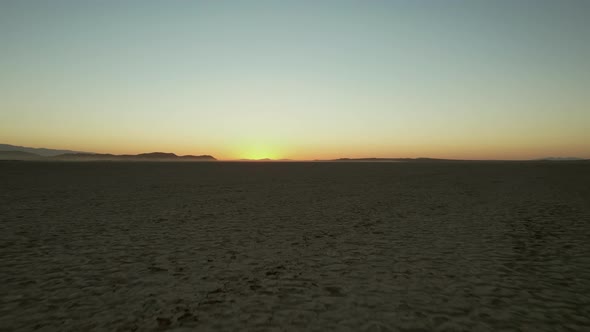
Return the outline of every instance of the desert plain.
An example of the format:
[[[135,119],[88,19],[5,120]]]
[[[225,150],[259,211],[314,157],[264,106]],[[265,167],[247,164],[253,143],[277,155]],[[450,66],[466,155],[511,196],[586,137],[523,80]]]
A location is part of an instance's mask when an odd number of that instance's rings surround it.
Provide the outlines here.
[[[590,331],[590,162],[431,162],[359,163],[314,162],[286,163],[190,162],[184,163],[114,162],[0,162],[0,331],[216,331]]]

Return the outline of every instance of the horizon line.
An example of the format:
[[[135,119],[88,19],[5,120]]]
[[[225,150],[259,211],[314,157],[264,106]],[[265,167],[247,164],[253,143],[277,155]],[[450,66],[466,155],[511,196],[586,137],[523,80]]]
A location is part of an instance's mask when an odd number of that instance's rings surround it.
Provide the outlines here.
[[[359,162],[416,161],[425,161],[429,160],[436,161],[541,161],[545,160],[564,161],[575,161],[590,160],[590,158],[574,156],[561,156],[551,155],[542,157],[526,158],[465,158],[431,157],[424,156],[416,157],[378,157],[374,156],[356,157],[317,158],[307,158],[303,159],[293,158],[218,158],[213,154],[208,153],[204,154],[179,154],[172,152],[155,151],[151,152],[142,152],[133,154],[129,153],[116,154],[112,153],[104,153],[51,148],[30,146],[24,146],[2,143],[0,143],[0,152],[24,152],[38,155],[40,157],[55,157],[69,155],[73,158],[76,154],[81,155],[110,155],[114,157],[131,157],[154,154],[172,155],[169,157],[201,157],[205,158],[210,157],[214,160],[207,160],[207,162],[217,161],[220,162],[327,162],[331,161],[340,162]],[[51,151],[55,151],[56,155],[43,155],[20,150],[19,149],[25,149]],[[12,148],[9,150],[2,150],[3,145]],[[192,162],[186,160],[183,162]],[[196,160],[191,161],[196,162]]]

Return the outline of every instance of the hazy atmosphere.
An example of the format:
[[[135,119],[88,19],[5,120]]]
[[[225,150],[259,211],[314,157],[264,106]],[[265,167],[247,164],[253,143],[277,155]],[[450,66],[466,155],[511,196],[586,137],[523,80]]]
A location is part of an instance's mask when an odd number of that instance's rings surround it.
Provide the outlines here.
[[[0,332],[59,331],[308,331],[401,332],[590,331],[590,33],[590,0],[439,0],[277,1],[0,0]]]
[[[470,159],[531,159],[552,156],[590,158],[590,1],[53,1],[4,1],[0,1],[0,143],[103,153],[134,153],[161,151],[183,154],[210,154],[219,159],[261,158],[322,159],[342,157],[424,157]]]

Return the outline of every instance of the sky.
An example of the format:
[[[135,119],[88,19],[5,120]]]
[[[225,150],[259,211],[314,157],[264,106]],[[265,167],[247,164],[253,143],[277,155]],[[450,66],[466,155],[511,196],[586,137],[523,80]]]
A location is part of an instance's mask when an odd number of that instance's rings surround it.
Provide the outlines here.
[[[319,159],[346,157],[420,157],[474,159],[526,159],[553,156],[590,157],[590,0],[503,0],[321,1],[178,1],[0,0],[0,143],[107,153],[173,152],[179,154],[210,154],[220,159],[260,158]]]

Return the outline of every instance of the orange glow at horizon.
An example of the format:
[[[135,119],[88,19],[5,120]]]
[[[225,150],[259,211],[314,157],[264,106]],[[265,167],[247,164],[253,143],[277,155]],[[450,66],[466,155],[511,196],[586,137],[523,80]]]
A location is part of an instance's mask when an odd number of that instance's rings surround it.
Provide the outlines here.
[[[448,159],[515,160],[537,159],[547,157],[571,157],[590,158],[590,153],[585,142],[581,140],[575,142],[557,141],[541,146],[535,145],[534,141],[516,140],[510,143],[501,141],[489,143],[475,141],[469,142],[418,142],[402,144],[396,144],[384,142],[349,144],[288,144],[273,140],[255,140],[257,142],[232,144],[233,142],[195,144],[190,142],[135,141],[130,139],[126,141],[124,137],[108,140],[72,140],[67,137],[55,137],[51,140],[35,140],[30,137],[6,137],[0,134],[0,143],[40,148],[66,149],[71,150],[98,153],[125,154],[134,154],[152,152],[170,152],[180,155],[211,155],[220,160],[260,159],[321,160],[344,158],[415,158],[422,157]]]
[[[302,160],[352,158],[535,159],[554,156],[590,158],[590,33],[588,1],[549,1],[526,5],[507,2],[468,2],[460,6],[441,6],[438,2],[386,1],[344,2],[335,7],[327,2],[278,1],[268,4],[245,2],[240,5],[219,1],[173,1],[142,6],[129,2],[70,1],[57,7],[40,1],[0,1],[0,45],[0,143],[100,153],[125,154],[168,152],[180,155],[211,155],[220,160],[259,159],[283,159]]]

